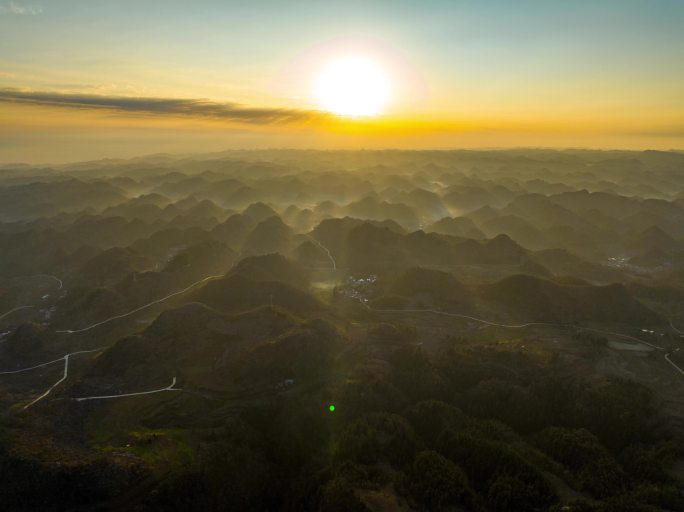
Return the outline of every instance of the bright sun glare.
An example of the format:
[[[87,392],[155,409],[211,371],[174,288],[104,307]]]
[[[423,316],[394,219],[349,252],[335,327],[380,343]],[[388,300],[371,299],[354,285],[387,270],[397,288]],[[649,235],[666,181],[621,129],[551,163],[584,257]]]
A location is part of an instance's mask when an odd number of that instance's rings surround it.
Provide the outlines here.
[[[379,65],[368,59],[361,57],[351,57],[336,60],[325,66],[318,77],[316,92],[318,101],[321,108],[339,115],[353,117],[372,116],[381,113],[390,98],[390,84],[387,76]]]

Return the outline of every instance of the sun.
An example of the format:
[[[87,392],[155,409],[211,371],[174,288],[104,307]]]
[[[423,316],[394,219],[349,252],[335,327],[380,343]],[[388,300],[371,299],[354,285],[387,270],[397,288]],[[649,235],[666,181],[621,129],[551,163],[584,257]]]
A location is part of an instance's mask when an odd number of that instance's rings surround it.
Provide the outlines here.
[[[321,70],[316,83],[316,94],[320,108],[338,115],[352,117],[363,117],[377,115],[381,113],[389,101],[391,92],[389,79],[382,67],[371,60],[363,57],[347,57],[330,62]]]

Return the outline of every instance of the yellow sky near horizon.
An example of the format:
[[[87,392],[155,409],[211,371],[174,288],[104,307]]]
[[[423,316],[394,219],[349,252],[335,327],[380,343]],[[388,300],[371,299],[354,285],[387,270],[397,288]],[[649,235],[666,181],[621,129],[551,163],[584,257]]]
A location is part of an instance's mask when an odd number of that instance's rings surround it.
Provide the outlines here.
[[[477,120],[463,123],[393,119],[376,119],[357,121],[329,122],[326,126],[295,123],[282,125],[258,125],[229,122],[219,120],[109,113],[34,106],[14,106],[0,109],[0,136],[15,147],[0,149],[1,160],[35,163],[59,163],[110,157],[128,157],[160,152],[196,152],[243,148],[250,149],[286,147],[308,149],[381,149],[386,148],[427,149],[531,147],[576,147],[630,149],[681,149],[682,137],[675,124],[671,133],[657,131],[663,126],[657,123],[644,133],[623,125],[588,123],[542,123],[537,119],[523,124],[518,120]],[[29,141],[31,149],[27,151],[24,141]]]
[[[124,156],[161,151],[198,151],[245,147],[314,147],[331,148],[590,147],[675,149],[684,147],[684,35],[684,3],[666,0],[656,6],[640,0],[594,2],[583,0],[564,5],[528,0],[512,3],[495,0],[473,3],[457,0],[317,2],[301,0],[283,5],[266,0],[265,5],[199,0],[190,10],[185,2],[149,0],[119,2],[54,0],[31,9],[0,10],[0,161],[62,161],[103,156]],[[315,91],[322,72],[339,58],[367,58],[372,70],[348,71],[328,81],[328,91]],[[389,89],[378,92],[378,81],[367,81],[375,66]],[[385,99],[373,106],[366,94],[372,89]],[[336,114],[365,110],[373,116],[355,118]],[[345,82],[347,74],[362,80]],[[344,96],[353,89],[358,98]]]

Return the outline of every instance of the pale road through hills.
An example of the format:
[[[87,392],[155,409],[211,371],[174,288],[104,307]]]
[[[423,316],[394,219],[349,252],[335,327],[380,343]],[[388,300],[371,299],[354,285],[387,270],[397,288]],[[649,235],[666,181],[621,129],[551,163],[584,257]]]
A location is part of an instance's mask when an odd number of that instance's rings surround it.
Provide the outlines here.
[[[670,354],[666,354],[665,357],[666,361],[671,365],[680,373],[684,376],[684,370],[683,370],[669,358]],[[672,353],[678,352],[681,349],[677,348]]]
[[[73,355],[88,353],[98,352],[104,350],[101,348],[97,349],[82,351],[73,352],[65,355],[62,359],[64,360],[64,372],[62,378],[60,379],[41,395],[23,407],[24,411],[25,410],[46,397],[58,386],[68,378],[69,358]]]
[[[183,289],[151,302],[137,308],[126,313],[114,316],[86,327],[79,329],[59,330],[54,332],[61,334],[75,334],[85,332],[118,319],[124,318],[174,297],[185,293],[196,286],[207,281],[224,277],[224,275],[212,275],[195,282]]]
[[[154,390],[141,392],[128,393],[115,395],[93,396],[74,398],[72,400],[79,401],[97,400],[112,399],[144,395],[152,394],[169,391],[183,391],[182,388],[175,388],[176,381],[176,377],[174,377],[170,385],[166,387]]]
[[[684,331],[681,330],[676,327],[673,322],[673,318],[669,320],[671,328],[676,332],[684,336]]]
[[[619,337],[639,343],[660,351],[666,350],[664,348],[630,335],[571,324],[562,324],[543,322],[531,322],[520,324],[503,324],[467,315],[430,309],[374,309],[361,299],[357,299],[367,310],[379,313],[427,313],[465,319],[491,326],[510,329],[520,329],[537,326],[542,326],[566,329],[571,328]],[[74,334],[87,331],[117,319],[124,318],[159,303],[186,292],[198,285],[209,280],[224,277],[212,275],[206,277],[195,282],[183,289],[151,302],[124,314],[115,316],[81,329],[55,331],[66,334]],[[55,360],[16,370],[0,372],[0,375],[5,375],[19,373],[43,367],[64,360],[64,373],[63,377],[39,397],[24,407],[26,409],[49,395],[53,389],[66,380],[68,376],[68,369],[69,357],[76,354],[102,351],[108,347],[71,353]],[[151,391],[98,397],[81,397],[78,401],[87,400],[116,398],[179,390],[173,387],[176,381],[175,376],[172,384],[166,388]],[[327,248],[315,239],[311,237],[329,256],[333,270],[337,270],[336,262]],[[684,370],[670,359],[670,354],[679,350],[665,354],[665,360],[684,376]],[[674,331],[679,331],[671,324]]]
[[[376,309],[371,307],[363,300],[357,299],[361,304],[371,311],[382,313],[405,313],[409,312],[418,313],[428,313],[471,320],[486,325],[510,329],[520,329],[528,327],[543,326],[566,329],[571,328],[591,332],[619,337],[633,341],[650,347],[663,352],[665,348],[633,336],[625,334],[577,325],[540,322],[532,322],[514,325],[497,323],[492,321],[457,313],[451,313],[438,310],[428,309]],[[665,354],[665,360],[671,365],[680,373],[684,376],[684,370],[670,359],[670,354],[679,350],[678,348],[675,351]],[[338,270],[329,250],[322,244],[318,241],[314,239],[320,247],[328,253],[333,263],[333,270]],[[677,332],[682,333],[674,326],[670,320],[671,327]]]
[[[24,372],[44,367],[64,360],[65,356],[60,357],[60,358],[50,361],[38,364],[34,366],[29,367],[16,370],[0,372],[0,375],[4,375],[15,374]]]
[[[519,329],[536,326],[543,326],[566,329],[568,328],[608,335],[624,338],[650,347],[660,351],[666,350],[665,348],[627,334],[608,331],[571,324],[560,324],[540,322],[533,322],[516,325],[502,324],[466,315],[430,309],[375,309],[370,306],[361,299],[356,299],[370,311],[381,313],[405,313],[409,312],[418,313],[428,313],[471,320],[477,322],[487,325],[510,329]],[[671,360],[669,356],[673,353],[679,351],[679,348],[665,354],[665,360],[671,365],[680,373],[684,376],[684,370]]]
[[[314,237],[310,235],[307,235],[317,246],[325,252],[329,260],[331,261],[332,265],[332,269],[336,271],[337,269],[336,261],[335,260],[328,248],[326,247]]]
[[[104,351],[107,347],[85,351],[80,351],[67,354],[58,359],[50,361],[33,366],[16,370],[0,372],[0,375],[7,375],[21,373],[50,365],[64,360],[64,376],[39,397],[24,407],[26,409],[49,395],[53,389],[66,380],[68,376],[69,360],[70,356],[83,353],[98,352]],[[125,314],[112,317],[82,329],[75,330],[55,331],[59,333],[71,334],[84,332],[117,319],[124,318],[154,305],[186,292],[198,285],[209,280],[223,277],[223,275],[218,276],[208,276],[193,283],[187,287],[179,291],[173,293],[135,309]],[[162,390],[157,390],[153,392],[167,391],[175,385],[175,376],[174,381],[170,387]],[[57,279],[62,289],[62,281],[54,276],[45,275]],[[236,258],[230,268],[233,268],[240,254],[239,252]],[[16,309],[4,314],[6,315],[17,309]],[[33,306],[25,306],[20,309]],[[149,394],[149,392],[145,392],[144,394]]]
[[[54,280],[58,283],[58,287],[57,290],[61,290],[63,287],[63,283],[61,279],[56,276],[49,274],[33,274],[35,275],[17,276],[8,279],[18,280],[19,279],[29,279],[37,277],[43,277],[48,278]]]
[[[61,279],[53,275],[47,274],[38,274],[34,275],[26,276],[21,276],[14,279],[23,278],[44,277],[49,278],[54,280],[58,283],[58,287],[57,290],[61,290],[63,287],[63,283]]]
[[[124,318],[179,295],[183,294],[195,287],[210,280],[225,277],[225,274],[221,275],[214,275],[203,278],[191,284],[185,288],[139,307],[126,313],[114,316],[86,327],[78,329],[66,330],[59,330],[55,333],[66,334],[75,334],[85,332],[97,327],[118,319]],[[233,268],[242,252],[238,252],[233,262],[229,268],[229,270]]]
[[[26,306],[22,306],[14,308],[11,310],[7,312],[2,315],[0,315],[0,319],[1,319],[17,311],[19,311],[25,309],[33,308],[35,306],[28,305]]]
[[[379,309],[373,308],[366,303],[360,300],[361,303],[370,311],[381,313],[428,313],[471,320],[486,325],[510,329],[519,329],[537,326],[542,326],[567,329],[570,328],[614,336],[631,340],[658,350],[665,350],[664,348],[632,336],[625,334],[591,328],[573,324],[562,324],[542,322],[532,322],[520,324],[502,324],[466,315],[430,309]]]
[[[37,275],[25,276],[20,276],[12,279],[28,278],[37,277],[46,277],[55,280],[58,284],[57,290],[61,290],[63,288],[63,284],[62,280],[57,277],[53,275],[45,274],[35,274]],[[25,309],[33,308],[36,306],[29,305],[24,306],[16,307],[11,310],[1,315],[0,316],[0,320],[7,316],[17,311]]]

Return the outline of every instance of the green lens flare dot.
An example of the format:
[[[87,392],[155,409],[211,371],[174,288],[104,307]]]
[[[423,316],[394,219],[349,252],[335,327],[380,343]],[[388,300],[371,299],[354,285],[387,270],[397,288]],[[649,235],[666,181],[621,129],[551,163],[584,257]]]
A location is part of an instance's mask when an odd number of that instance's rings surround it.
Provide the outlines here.
[[[334,412],[335,410],[335,405],[331,405],[333,404],[329,405],[329,410],[330,412]]]

